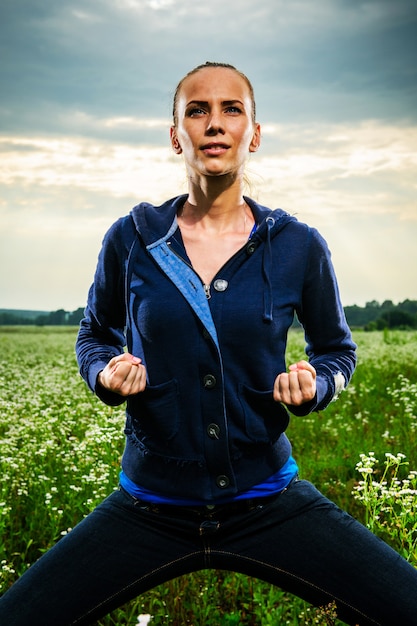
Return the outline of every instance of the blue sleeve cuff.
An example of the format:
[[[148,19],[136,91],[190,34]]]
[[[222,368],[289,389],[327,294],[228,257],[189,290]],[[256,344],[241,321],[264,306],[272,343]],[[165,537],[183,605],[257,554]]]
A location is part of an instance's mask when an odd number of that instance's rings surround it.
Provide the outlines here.
[[[88,373],[88,384],[90,388],[97,396],[101,401],[110,406],[120,406],[126,399],[126,398],[118,394],[108,390],[101,386],[98,382],[98,374],[106,367],[107,363],[103,361],[95,361],[90,367]]]
[[[316,383],[316,395],[312,400],[299,406],[289,405],[288,408],[293,415],[302,417],[307,415],[312,412],[319,410],[322,410],[329,404],[333,397],[333,390],[331,387],[327,378],[317,374]]]

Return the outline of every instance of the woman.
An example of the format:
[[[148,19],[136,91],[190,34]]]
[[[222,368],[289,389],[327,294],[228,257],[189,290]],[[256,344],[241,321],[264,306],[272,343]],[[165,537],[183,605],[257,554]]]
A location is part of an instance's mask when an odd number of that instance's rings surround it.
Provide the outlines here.
[[[76,345],[80,371],[92,390],[108,405],[126,404],[126,441],[119,488],[31,568],[4,597],[0,605],[0,622],[10,625],[87,624],[148,589],[173,577],[203,568],[234,570],[267,580],[318,605],[335,600],[339,618],[353,624],[417,624],[417,572],[405,560],[323,496],[309,483],[300,479],[285,431],[289,421],[288,409],[298,417],[326,407],[347,386],[355,367],[355,346],[346,323],[327,246],[318,233],[281,210],[273,211],[242,195],[244,168],[248,153],[257,151],[261,138],[250,81],[231,65],[208,63],[191,71],[179,84],[175,96],[171,141],[174,152],[184,157],[190,191],[157,207],[143,202],[112,226],[105,238]],[[305,329],[308,359],[285,367],[285,346],[295,310]]]

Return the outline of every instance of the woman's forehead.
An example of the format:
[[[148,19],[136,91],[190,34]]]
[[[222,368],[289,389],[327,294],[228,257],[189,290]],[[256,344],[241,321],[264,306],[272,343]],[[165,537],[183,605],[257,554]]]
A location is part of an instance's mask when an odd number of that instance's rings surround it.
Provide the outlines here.
[[[249,88],[245,80],[234,70],[227,68],[215,67],[217,68],[203,68],[193,74],[186,77],[181,87],[179,97],[188,100],[191,98],[194,100],[205,101],[215,97],[227,101],[237,99],[242,99],[250,98]]]

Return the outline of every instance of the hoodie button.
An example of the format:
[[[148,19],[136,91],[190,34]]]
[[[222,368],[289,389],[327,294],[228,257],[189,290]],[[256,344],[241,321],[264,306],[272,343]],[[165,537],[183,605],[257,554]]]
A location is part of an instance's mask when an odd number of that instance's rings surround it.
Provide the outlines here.
[[[213,439],[219,439],[220,432],[220,428],[218,424],[212,423],[208,425],[207,430],[208,436]]]
[[[215,290],[219,292],[221,292],[225,291],[228,287],[228,281],[223,279],[218,279],[214,281],[213,285]]]
[[[228,487],[230,483],[230,482],[229,478],[225,475],[220,475],[216,478],[216,482],[217,486],[221,489],[224,489]]]
[[[206,389],[210,389],[213,388],[216,384],[216,380],[215,376],[209,374],[205,376],[204,375],[203,382],[204,386]]]
[[[254,242],[249,242],[246,246],[246,253],[249,255],[253,254],[255,251],[257,247],[257,244]]]

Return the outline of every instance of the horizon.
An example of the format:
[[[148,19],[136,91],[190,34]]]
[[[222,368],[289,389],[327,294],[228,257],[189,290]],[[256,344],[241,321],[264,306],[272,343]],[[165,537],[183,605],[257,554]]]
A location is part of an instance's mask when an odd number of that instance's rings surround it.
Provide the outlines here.
[[[46,314],[62,311],[71,314],[79,310],[84,309],[86,305],[82,305],[71,309],[66,309],[63,307],[59,307],[51,309],[36,309],[28,308],[30,309],[12,308],[0,307],[0,313],[4,312],[15,313]],[[375,303],[381,308],[386,303],[391,302],[395,308],[396,307],[408,301],[413,302],[417,302],[417,298],[413,299],[409,297],[397,302],[387,297],[386,299],[379,301],[372,299],[368,301],[363,305],[354,304],[346,305],[342,303],[343,308],[353,308],[351,307],[365,308],[369,305]]]

